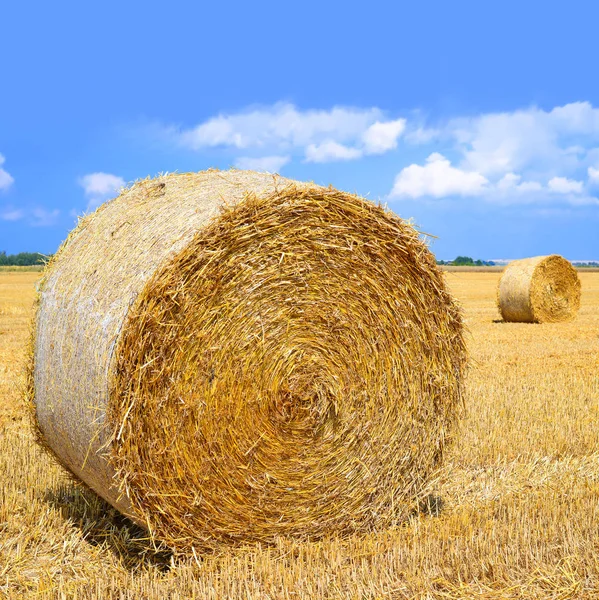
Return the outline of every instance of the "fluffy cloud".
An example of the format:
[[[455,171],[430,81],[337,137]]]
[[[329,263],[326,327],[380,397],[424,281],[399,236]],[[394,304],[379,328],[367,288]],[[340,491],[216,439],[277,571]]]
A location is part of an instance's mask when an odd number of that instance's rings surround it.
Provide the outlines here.
[[[565,177],[554,177],[548,181],[548,189],[552,192],[560,194],[578,194],[582,193],[584,184],[582,182],[569,179]]]
[[[449,160],[439,153],[433,153],[428,157],[424,166],[412,164],[401,171],[396,178],[390,197],[401,197],[416,198],[424,196],[429,196],[437,198],[454,195],[465,196],[479,195],[485,192],[485,188],[488,184],[488,180],[481,174],[473,171],[466,171],[453,167]]]
[[[115,196],[121,188],[125,186],[125,182],[123,178],[112,174],[101,172],[94,172],[96,173],[87,174],[80,178],[78,182],[83,188],[85,194],[88,198],[88,203],[86,208],[86,212],[92,211],[109,198]]]
[[[35,227],[46,227],[54,225],[57,221],[60,214],[60,210],[56,209],[50,210],[39,207],[31,210],[29,215],[30,219],[30,224]]]
[[[305,152],[306,162],[324,163],[328,162],[354,160],[370,154],[382,154],[396,148],[398,139],[405,129],[406,123],[405,119],[384,122],[377,121],[364,131],[357,146],[347,146],[331,139],[326,140],[319,144],[311,144],[306,147]]]
[[[104,196],[115,193],[126,184],[125,182],[121,177],[111,174],[100,172],[88,174],[80,178],[79,183],[84,189],[86,195],[91,196]]]
[[[260,149],[269,153],[266,158],[302,154],[307,162],[324,162],[354,160],[368,154],[381,154],[397,148],[398,139],[406,128],[406,119],[386,120],[383,111],[377,107],[366,108],[334,107],[328,110],[301,110],[289,103],[278,103],[274,105],[228,114],[222,114],[211,118],[190,129],[179,131],[171,127],[164,128],[164,134],[185,147],[195,150],[218,147],[227,148],[234,152]],[[256,159],[242,157],[237,158],[237,163]]]
[[[6,189],[11,186],[14,181],[13,177],[6,171],[2,167],[5,161],[4,155],[0,154],[0,190]]]
[[[276,172],[296,158],[307,163],[356,161],[366,156],[391,152],[401,146],[401,156],[417,145],[425,148],[429,157],[422,165],[409,158],[396,176],[390,197],[416,198],[420,197],[477,196],[489,202],[575,204],[597,202],[590,190],[599,188],[599,110],[587,102],[574,102],[548,110],[533,107],[506,112],[489,113],[429,123],[420,111],[413,111],[409,119],[391,118],[380,107],[356,108],[338,106],[322,110],[302,110],[289,103],[281,103],[212,116],[194,127],[181,130],[173,126],[162,128],[162,137],[191,150],[218,149],[228,153],[238,167]]]
[[[449,126],[458,143],[463,155],[463,167],[476,170],[488,176],[498,175],[503,173],[520,171],[525,165],[533,160],[546,162],[558,160],[553,132],[541,123],[539,110],[484,115],[472,119],[453,121]]]
[[[351,160],[362,157],[362,151],[355,148],[345,146],[332,140],[328,140],[318,145],[312,143],[306,148],[305,157],[307,162],[323,163],[327,162]]]
[[[399,136],[403,133],[406,127],[406,119],[399,119],[394,121],[383,122],[377,121],[366,130],[362,136],[365,152],[369,154],[381,154],[396,148]]]
[[[16,209],[11,207],[6,207],[0,210],[0,220],[12,222],[19,221],[25,217],[25,211],[20,209]]]
[[[408,143],[416,145],[425,145],[442,136],[443,132],[439,129],[422,127],[416,127],[406,132],[405,139]]]
[[[7,206],[0,209],[0,220],[8,222],[27,221],[31,226],[38,227],[50,226],[55,224],[60,214],[60,209],[47,210],[41,207],[17,208],[13,206]],[[0,190],[4,190],[11,186],[14,181],[13,177],[6,171],[2,167],[5,161],[4,156],[0,154]]]
[[[279,172],[282,167],[290,162],[290,156],[279,156],[275,155],[273,156],[268,156],[253,158],[255,157],[240,157],[236,162],[236,166],[241,169],[245,169],[275,173]]]
[[[511,112],[485,114],[476,117],[450,120],[446,127],[446,133],[454,138],[463,157],[461,167],[478,171],[487,177],[532,168],[550,178],[558,170],[569,172],[578,168],[587,150],[599,143],[599,110],[587,102],[576,102],[546,111],[535,107]]]
[[[511,172],[503,176],[496,184],[494,190],[499,193],[507,193],[514,194],[512,193],[540,192],[544,187],[537,181],[529,181],[521,182],[522,176]]]
[[[431,150],[443,147],[443,156],[434,151],[424,165],[412,164],[402,169],[397,176],[389,197],[416,197],[477,196],[486,201],[502,203],[567,203],[571,205],[598,204],[597,200],[589,190],[599,185],[599,110],[587,102],[576,102],[548,110],[534,107],[510,112],[484,114],[467,118],[451,119],[434,127],[421,126],[406,133],[404,137],[407,143],[429,145]]]
[[[12,207],[6,207],[0,210],[0,220],[11,222],[24,221],[34,227],[47,227],[56,224],[60,213],[60,209],[46,209],[42,207],[36,207],[23,209],[19,209]]]
[[[590,183],[594,184],[599,183],[599,169],[593,168],[594,167],[589,167],[587,171],[589,180]]]
[[[449,160],[439,153],[433,153],[427,159],[425,165],[412,164],[401,171],[396,178],[389,198],[441,198],[453,196],[475,196],[480,199],[500,204],[535,203],[547,201],[548,195],[557,194],[561,195],[563,201],[573,205],[598,205],[599,201],[585,192],[584,183],[563,177],[555,177],[549,180],[545,186],[534,180],[522,181],[522,176],[511,171],[495,182],[490,181],[480,173],[473,171],[466,171],[452,166]]]
[[[559,199],[571,204],[588,204],[595,203],[595,199],[584,193],[584,187],[583,183],[559,177],[552,178],[546,185],[534,180],[522,181],[522,175],[509,172],[495,183],[490,184],[483,199],[499,204],[545,204],[551,200],[551,195],[559,194],[563,196]]]
[[[211,118],[192,129],[182,131],[179,135],[180,142],[195,150],[205,147],[228,146],[239,149],[253,148],[302,148],[314,143],[319,143],[327,139],[333,139],[339,142],[346,142],[358,139],[369,126],[382,118],[382,112],[379,108],[360,109],[356,108],[334,107],[329,110],[298,110],[294,105],[287,103],[279,103],[272,106],[226,115],[221,115]]]

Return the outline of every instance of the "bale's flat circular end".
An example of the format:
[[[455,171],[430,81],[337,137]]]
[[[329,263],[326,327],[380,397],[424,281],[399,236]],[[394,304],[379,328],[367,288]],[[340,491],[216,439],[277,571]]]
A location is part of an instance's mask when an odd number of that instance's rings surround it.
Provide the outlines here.
[[[545,323],[568,321],[574,319],[580,306],[580,280],[576,270],[569,261],[558,255],[551,255],[513,261],[506,267],[499,282],[498,293],[498,304],[502,317],[505,321],[518,322]]]
[[[221,215],[154,276],[132,310],[119,344],[110,418],[115,430],[114,462],[137,514],[158,537],[176,546],[213,544],[225,541],[271,541],[280,534],[306,538],[371,528],[402,518],[409,504],[438,463],[460,399],[464,353],[460,316],[429,253],[412,228],[393,215],[355,196],[321,188],[298,189],[292,186],[265,198],[253,197]]]

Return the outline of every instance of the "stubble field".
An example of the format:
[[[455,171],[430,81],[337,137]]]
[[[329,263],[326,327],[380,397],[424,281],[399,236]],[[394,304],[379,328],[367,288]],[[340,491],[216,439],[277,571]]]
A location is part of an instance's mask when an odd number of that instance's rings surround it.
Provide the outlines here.
[[[141,532],[90,492],[73,484],[59,467],[34,444],[19,391],[38,272],[0,272],[0,598],[274,598],[599,598],[599,272],[581,272],[583,291],[580,315],[573,323],[538,325],[500,323],[494,301],[499,272],[447,272],[448,284],[464,307],[472,365],[467,382],[466,415],[427,500],[406,524],[392,530],[338,540],[304,543],[282,540],[273,547],[248,547],[212,555],[174,556],[146,541]]]

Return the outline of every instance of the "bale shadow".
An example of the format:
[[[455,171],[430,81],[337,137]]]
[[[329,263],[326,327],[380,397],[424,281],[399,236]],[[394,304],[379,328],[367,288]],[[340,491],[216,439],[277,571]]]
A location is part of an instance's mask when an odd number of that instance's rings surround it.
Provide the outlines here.
[[[127,518],[122,515],[93,491],[82,484],[70,482],[45,491],[44,499],[49,505],[58,510],[63,518],[81,531],[85,540],[93,546],[104,546],[110,550],[126,568],[133,570],[143,566],[153,566],[164,572],[168,572],[173,565],[173,552],[165,546],[157,546],[150,540],[147,532]]]
[[[93,546],[102,546],[110,550],[123,566],[132,571],[145,566],[151,566],[166,574],[174,567],[181,556],[166,546],[151,540],[145,530],[123,515],[84,484],[77,482],[69,482],[47,490],[43,497],[48,504],[59,511],[62,517],[72,525],[80,530],[84,539]],[[445,502],[441,496],[430,494],[420,500],[416,506],[401,521],[407,522],[420,516],[439,517],[445,508]],[[258,542],[256,548],[262,547]],[[243,545],[235,548],[247,547]]]
[[[502,324],[511,325],[515,324],[516,325],[539,325],[539,323],[533,322],[516,322],[506,321],[502,319],[494,319],[492,322],[496,324]]]

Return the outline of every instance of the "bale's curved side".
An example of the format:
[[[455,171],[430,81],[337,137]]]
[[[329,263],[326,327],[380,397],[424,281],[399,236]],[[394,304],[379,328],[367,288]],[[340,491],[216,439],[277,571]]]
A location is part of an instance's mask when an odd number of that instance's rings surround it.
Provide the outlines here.
[[[504,321],[529,323],[556,322],[571,320],[576,316],[580,303],[580,281],[576,271],[569,261],[558,255],[548,255],[513,261],[506,267],[499,282],[497,298],[499,310]]]
[[[311,537],[387,524],[397,519],[437,466],[461,400],[465,355],[461,316],[429,251],[411,226],[385,210],[350,194],[255,172],[212,172],[167,176],[137,184],[84,221],[69,238],[47,270],[40,292],[32,380],[38,425],[45,442],[68,469],[124,513],[173,546],[214,545],[224,541],[271,540],[282,534]]]
[[[67,239],[48,266],[41,285],[36,323],[33,371],[34,397],[37,425],[44,441],[71,472],[119,510],[139,521],[139,516],[132,513],[128,498],[115,486],[113,469],[107,460],[112,430],[105,423],[111,362],[117,340],[131,306],[157,268],[187,245],[201,227],[217,214],[224,203],[231,205],[241,201],[249,193],[268,194],[290,182],[277,176],[240,171],[209,172],[165,176],[139,182],[83,220]]]

